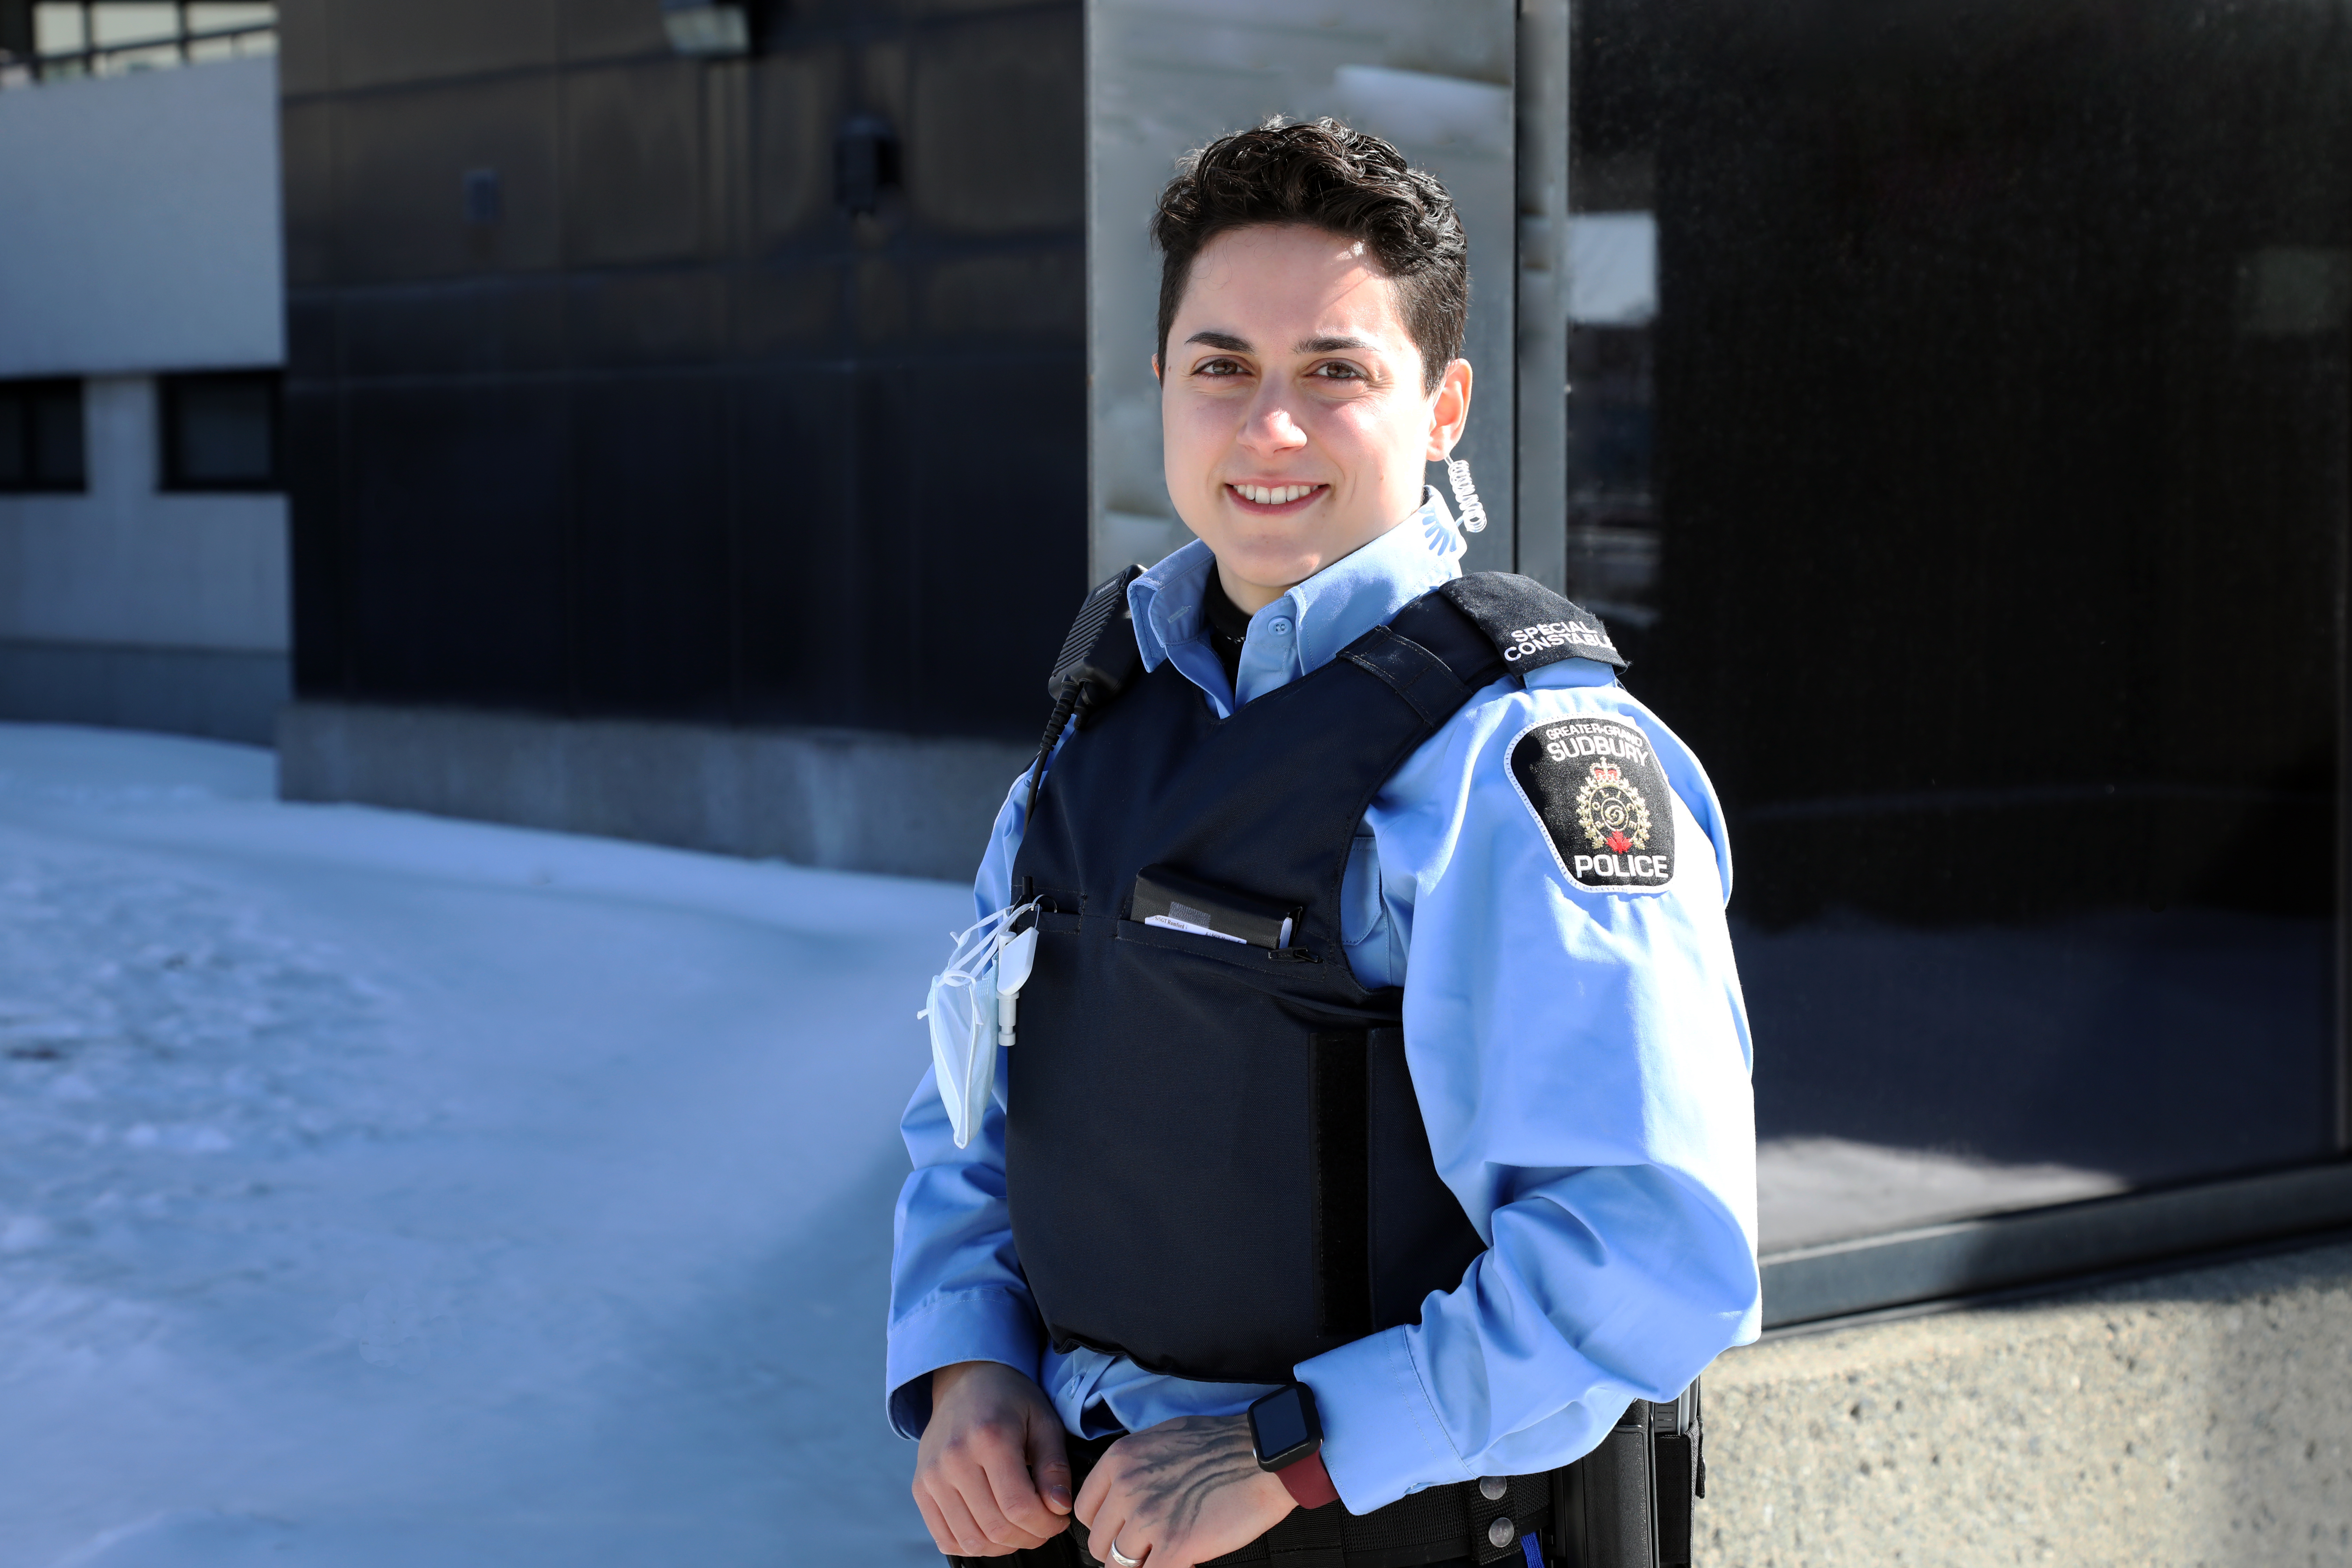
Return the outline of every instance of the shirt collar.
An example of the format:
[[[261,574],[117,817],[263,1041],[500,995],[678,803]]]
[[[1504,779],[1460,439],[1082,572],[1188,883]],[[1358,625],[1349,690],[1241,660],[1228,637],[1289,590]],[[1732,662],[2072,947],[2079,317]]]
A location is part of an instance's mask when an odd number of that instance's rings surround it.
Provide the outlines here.
[[[1430,589],[1460,574],[1464,542],[1452,514],[1434,488],[1425,487],[1423,503],[1396,526],[1292,588],[1254,615],[1241,665],[1240,699],[1244,702],[1318,668],[1364,633],[1381,624]],[[1139,576],[1128,590],[1139,647],[1147,670],[1169,660],[1205,692],[1222,714],[1232,710],[1232,693],[1208,641],[1200,603],[1213,553],[1196,539]]]

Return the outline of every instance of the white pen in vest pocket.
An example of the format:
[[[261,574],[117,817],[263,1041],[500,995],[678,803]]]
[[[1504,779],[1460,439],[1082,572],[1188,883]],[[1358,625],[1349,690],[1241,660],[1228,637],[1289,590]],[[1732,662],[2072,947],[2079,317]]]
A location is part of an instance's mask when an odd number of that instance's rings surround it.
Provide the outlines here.
[[[1163,867],[1150,867],[1138,876],[1131,897],[1131,917],[1142,924],[1274,950],[1287,949],[1293,930],[1293,914],[1275,904],[1188,879]]]

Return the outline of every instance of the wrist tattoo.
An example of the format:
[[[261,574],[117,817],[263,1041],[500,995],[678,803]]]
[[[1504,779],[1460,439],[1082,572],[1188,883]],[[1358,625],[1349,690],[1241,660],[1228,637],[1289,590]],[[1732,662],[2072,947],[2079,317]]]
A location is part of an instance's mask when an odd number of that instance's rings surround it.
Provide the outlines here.
[[[1191,1417],[1171,1422],[1151,1431],[1150,1465],[1134,1479],[1135,1496],[1141,1510],[1165,1513],[1170,1528],[1180,1534],[1190,1532],[1212,1494],[1225,1486],[1248,1479],[1259,1471],[1247,1424],[1228,1418]]]

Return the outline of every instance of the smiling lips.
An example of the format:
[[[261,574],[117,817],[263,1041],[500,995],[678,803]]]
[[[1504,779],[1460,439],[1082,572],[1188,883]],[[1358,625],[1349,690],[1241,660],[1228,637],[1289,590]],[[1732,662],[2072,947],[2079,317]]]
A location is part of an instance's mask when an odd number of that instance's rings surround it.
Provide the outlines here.
[[[1259,513],[1283,512],[1301,508],[1329,487],[1324,484],[1265,485],[1229,483],[1225,488],[1245,510]]]

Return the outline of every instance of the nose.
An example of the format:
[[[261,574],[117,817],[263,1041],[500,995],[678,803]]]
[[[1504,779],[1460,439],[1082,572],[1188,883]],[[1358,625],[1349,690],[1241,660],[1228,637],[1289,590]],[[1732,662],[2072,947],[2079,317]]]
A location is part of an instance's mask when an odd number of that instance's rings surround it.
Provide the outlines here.
[[[1251,410],[1241,435],[1241,445],[1255,455],[1271,456],[1297,450],[1307,444],[1307,436],[1292,416],[1276,387],[1264,387]]]

